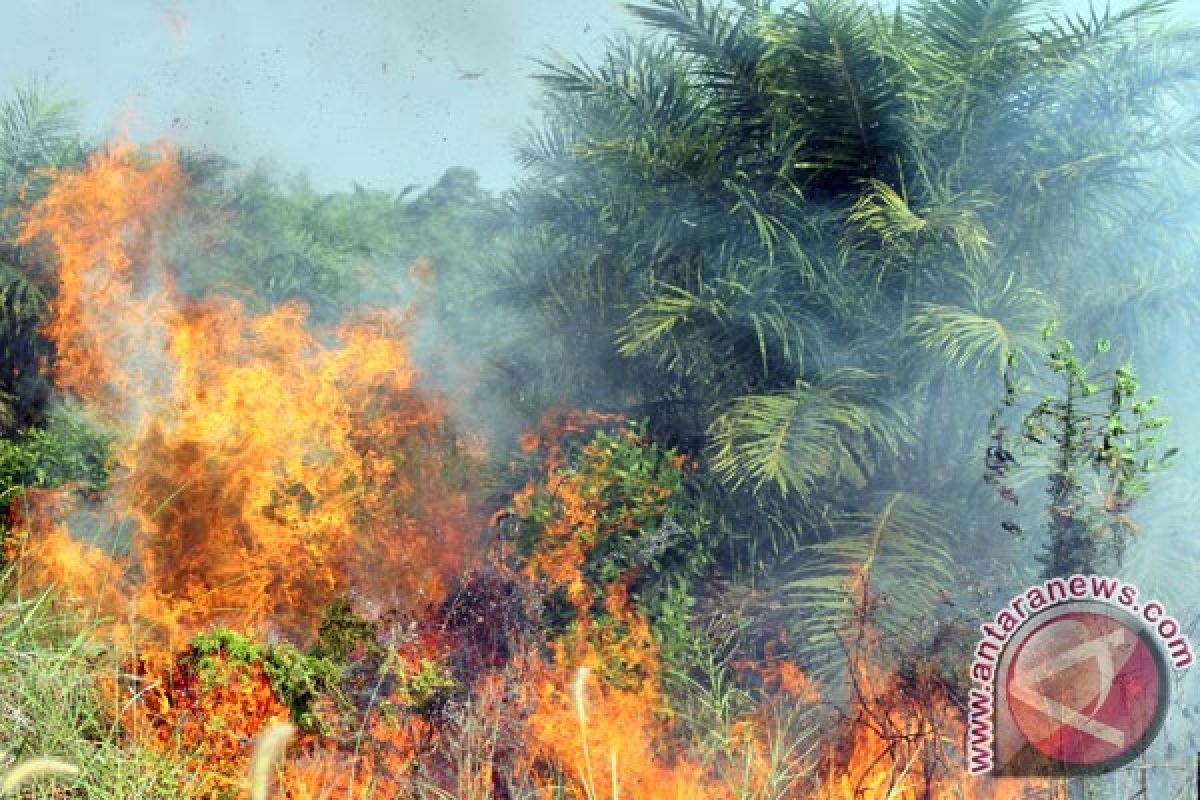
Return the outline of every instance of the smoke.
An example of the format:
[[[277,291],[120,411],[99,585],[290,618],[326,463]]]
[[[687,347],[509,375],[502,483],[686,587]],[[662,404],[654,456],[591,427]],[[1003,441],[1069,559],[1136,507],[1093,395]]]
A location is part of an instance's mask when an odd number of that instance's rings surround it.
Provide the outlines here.
[[[32,550],[22,577],[39,586],[62,581],[76,600],[90,600],[110,618],[151,625],[155,636],[176,644],[214,621],[303,639],[312,634],[326,604],[352,593],[372,610],[418,608],[439,599],[465,567],[478,529],[460,473],[476,456],[446,428],[443,400],[419,387],[403,318],[392,310],[349,309],[345,316],[322,325],[302,303],[285,299],[258,314],[225,292],[189,297],[176,289],[172,265],[188,258],[183,239],[171,238],[188,184],[173,152],[144,153],[124,144],[94,153],[83,170],[62,172],[30,213],[23,236],[47,243],[60,267],[48,334],[56,344],[55,380],[115,430],[115,474],[104,503],[117,536],[129,537],[129,547],[109,548],[93,526],[99,515],[61,510],[32,517]],[[89,570],[105,576],[98,582],[83,578]]]
[[[119,250],[137,239],[122,216],[107,222],[56,319],[60,385],[96,403],[121,429],[130,496],[120,500],[142,520],[127,550],[158,534],[169,540],[161,550],[140,546],[142,577],[160,581],[144,599],[186,605],[212,594],[241,603],[244,586],[223,596],[220,582],[268,551],[249,620],[310,629],[317,602],[367,586],[382,605],[445,583],[474,541],[467,486],[441,484],[437,461],[398,480],[385,462],[390,447],[425,458],[484,434],[495,463],[544,409],[559,402],[626,411],[656,421],[664,438],[700,454],[707,443],[709,409],[683,390],[663,398],[647,390],[661,369],[689,388],[707,381],[729,397],[737,364],[715,362],[704,328],[656,361],[632,344],[621,355],[613,335],[630,310],[672,277],[644,269],[616,289],[599,281],[604,266],[650,263],[664,252],[698,265],[693,294],[732,319],[747,320],[791,289],[775,272],[752,271],[757,282],[709,281],[709,276],[765,257],[750,226],[733,224],[728,199],[688,184],[611,167],[554,184],[554,163],[509,197],[485,191],[470,170],[451,170],[429,188],[399,195],[364,190],[330,195],[262,171],[243,173],[184,158],[189,188],[175,210],[185,221],[129,258]],[[1114,363],[1127,357],[1172,420],[1164,443],[1180,453],[1130,513],[1137,530],[1118,573],[1167,605],[1195,642],[1200,641],[1200,540],[1193,529],[1200,509],[1200,382],[1192,365],[1200,344],[1199,207],[1195,202],[1194,77],[1182,76],[1183,90],[1159,99],[1152,92],[1163,73],[1148,69],[1052,107],[1027,109],[1047,138],[1073,137],[1081,171],[1096,161],[1120,163],[1112,174],[1085,173],[1110,187],[1074,211],[1080,238],[1038,229],[1043,244],[1016,254],[995,252],[981,268],[981,298],[1015,274],[1053,298],[1080,348],[1099,336],[1114,340]],[[1046,514],[1040,484],[1021,487],[1024,536],[1008,536],[997,525],[1008,510],[980,480],[988,417],[1003,389],[993,372],[961,370],[906,384],[909,373],[925,368],[910,354],[885,365],[895,406],[924,410],[928,420],[896,468],[907,489],[926,490],[956,509],[954,555],[964,574],[987,584],[947,587],[947,603],[980,612],[1024,587],[1035,574]],[[1142,760],[1098,785],[1168,797],[1182,794],[1199,741],[1200,686],[1187,674],[1176,688],[1166,729]],[[779,392],[842,368],[880,369],[862,355],[854,320],[821,318],[811,309],[785,308],[782,317],[806,332],[804,364],[750,384],[754,391]],[[602,220],[601,235],[547,241],[546,229],[574,212],[589,226],[597,209],[556,195],[600,193],[621,184],[649,189],[640,200],[666,209],[627,239],[619,221]],[[981,137],[995,158],[972,166],[976,185],[999,186],[1024,147],[1053,145],[1023,139],[1031,130],[997,113]],[[450,51],[496,59],[513,22],[494,10],[488,26],[466,30]],[[838,486],[843,513],[866,512],[868,480],[886,466],[852,464],[860,474]],[[343,538],[364,524],[351,506],[365,504],[384,525],[366,528],[366,536],[416,545],[398,552]],[[796,236],[809,257],[842,266],[840,245],[805,230]],[[555,292],[580,274],[600,285],[604,309]],[[1074,173],[1065,168],[1029,189],[1031,195],[1068,194]],[[1121,161],[1147,130],[1179,142],[1150,142],[1162,155]],[[60,255],[79,242],[79,231],[61,221],[30,234],[59,236]],[[71,529],[95,529],[100,512],[89,508],[59,515]],[[946,305],[978,300],[955,284],[933,288]],[[841,211],[819,198],[803,210],[806,223]],[[373,51],[386,46],[393,28],[359,31]],[[90,562],[59,539],[77,582]],[[785,359],[782,346],[756,351],[767,373]],[[131,283],[119,278],[129,261],[151,267]],[[738,495],[744,519],[754,519],[758,497]],[[548,103],[547,114],[583,114],[587,107]],[[318,67],[342,45],[325,41],[315,50]],[[622,132],[621,122],[596,113],[586,121]],[[305,565],[303,580],[291,580],[286,555]],[[1020,87],[998,86],[996,96],[1020,95]],[[1124,127],[1108,125],[1120,114],[1134,121]],[[875,331],[902,341],[909,331]],[[249,424],[220,427],[241,414]],[[413,530],[414,518],[434,534]]]

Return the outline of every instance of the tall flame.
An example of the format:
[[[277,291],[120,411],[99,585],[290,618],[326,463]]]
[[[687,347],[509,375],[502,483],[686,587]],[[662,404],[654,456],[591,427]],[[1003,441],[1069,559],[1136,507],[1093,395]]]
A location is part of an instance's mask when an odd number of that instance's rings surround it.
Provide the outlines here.
[[[95,155],[82,172],[61,174],[28,219],[22,239],[48,243],[60,266],[58,291],[47,333],[56,345],[55,379],[61,388],[80,397],[117,431],[117,474],[103,521],[88,515],[90,526],[108,524],[119,536],[108,549],[99,531],[53,529],[29,550],[29,580],[64,580],[67,593],[84,593],[112,615],[153,623],[170,643],[218,620],[250,631],[271,628],[300,636],[311,631],[323,604],[355,591],[365,600],[402,608],[435,602],[469,550],[466,493],[448,479],[448,466],[465,455],[447,432],[442,404],[418,391],[402,319],[382,313],[363,316],[337,330],[313,330],[301,305],[288,303],[257,317],[229,297],[188,298],[176,289],[165,257],[185,178],[176,160],[167,152],[148,157],[120,144]],[[120,579],[99,582],[77,578],[99,568]]]

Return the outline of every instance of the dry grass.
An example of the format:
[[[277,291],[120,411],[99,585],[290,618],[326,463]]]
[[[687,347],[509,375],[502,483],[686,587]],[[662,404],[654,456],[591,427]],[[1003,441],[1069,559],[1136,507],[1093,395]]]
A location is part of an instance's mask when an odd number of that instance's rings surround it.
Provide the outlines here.
[[[80,774],[80,768],[57,759],[42,757],[27,760],[15,765],[5,773],[0,781],[0,796],[14,794],[23,787],[41,778],[52,777],[74,777]]]
[[[15,792],[28,800],[48,800],[68,795],[81,800],[183,800],[189,796],[179,760],[138,747],[123,734],[109,699],[98,688],[101,677],[110,677],[123,656],[93,644],[97,638],[79,619],[55,610],[47,595],[27,599],[3,594],[8,583],[0,573],[0,797]],[[622,795],[619,778],[624,765],[613,763],[613,755],[589,750],[589,726],[595,723],[588,700],[589,672],[580,669],[571,688],[582,754],[580,774],[563,774],[559,789],[527,774],[506,774],[513,731],[502,729],[494,710],[468,699],[454,711],[439,745],[438,761],[444,767],[436,781],[430,773],[416,773],[409,796],[418,800],[491,800],[500,786],[514,799],[583,796],[590,800],[636,800]],[[690,709],[696,715],[682,732],[694,742],[694,753],[737,800],[777,800],[786,796],[806,777],[795,772],[797,742],[808,740],[802,717],[781,712],[777,731],[769,732],[771,773],[764,786],[759,769],[753,788],[747,779],[749,754],[739,749],[729,729],[738,701],[722,693],[736,691],[715,678],[692,683]],[[295,728],[283,723],[262,732],[256,744],[247,780],[250,800],[268,800],[272,795],[271,779],[279,769]],[[612,780],[597,781],[606,770]],[[715,676],[723,665],[713,664]]]
[[[275,723],[259,735],[250,763],[250,800],[268,800],[270,793],[270,780],[278,764],[282,761],[287,743],[296,734],[296,727],[288,723]]]

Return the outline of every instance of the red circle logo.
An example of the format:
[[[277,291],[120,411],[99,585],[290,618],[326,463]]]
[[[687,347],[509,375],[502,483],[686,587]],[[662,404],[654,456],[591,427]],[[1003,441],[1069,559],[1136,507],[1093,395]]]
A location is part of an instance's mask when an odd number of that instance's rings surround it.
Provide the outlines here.
[[[1075,611],[1059,615],[1036,628],[1024,640],[1010,663],[1006,678],[1006,692],[1013,719],[1030,745],[1043,755],[1068,766],[1095,767],[1137,756],[1154,735],[1165,705],[1166,676],[1161,660],[1143,634],[1114,617],[1101,612]]]

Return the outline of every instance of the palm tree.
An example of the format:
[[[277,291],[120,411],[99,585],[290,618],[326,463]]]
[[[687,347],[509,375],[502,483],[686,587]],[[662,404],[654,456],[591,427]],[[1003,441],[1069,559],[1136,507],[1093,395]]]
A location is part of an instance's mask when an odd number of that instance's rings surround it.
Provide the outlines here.
[[[989,391],[1013,353],[1037,353],[1042,325],[1054,316],[1090,337],[1098,326],[1141,324],[1123,304],[1195,318],[1195,284],[1176,224],[1161,208],[1186,196],[1156,182],[1165,169],[1191,168],[1200,154],[1200,129],[1189,119],[1200,74],[1195,30],[1168,26],[1169,0],[1142,0],[1121,11],[1052,18],[1038,0],[924,0],[891,12],[859,0],[805,0],[781,9],[756,0],[717,5],[703,0],[646,0],[630,8],[651,30],[646,38],[614,41],[600,64],[543,63],[548,118],[519,151],[530,177],[512,199],[523,236],[492,300],[518,310],[526,323],[496,358],[526,393],[648,416],[655,434],[704,460],[697,480],[714,507],[714,532],[730,545],[726,568],[747,577],[781,571],[800,587],[813,563],[852,572],[862,565],[856,549],[829,544],[847,536],[846,520],[875,519],[876,497],[913,497],[902,506],[961,522],[941,553],[987,541],[980,519],[960,507],[981,495],[974,465],[985,430]],[[906,514],[885,514],[876,544],[895,537],[881,552],[925,554],[930,530]],[[912,602],[928,600],[933,580],[920,582]],[[1127,261],[1130,252],[1155,252],[1154,260]]]

